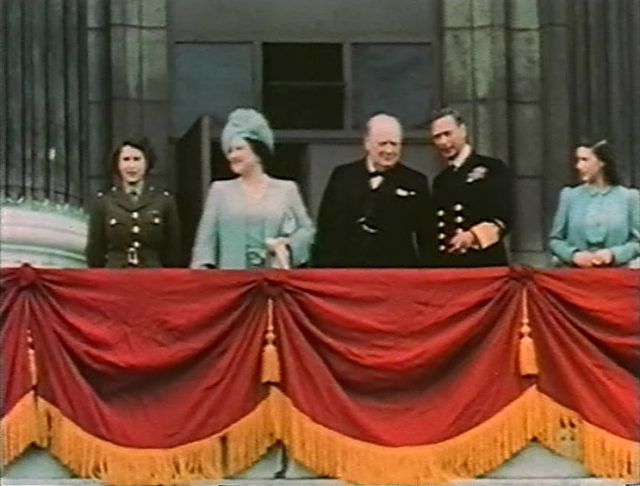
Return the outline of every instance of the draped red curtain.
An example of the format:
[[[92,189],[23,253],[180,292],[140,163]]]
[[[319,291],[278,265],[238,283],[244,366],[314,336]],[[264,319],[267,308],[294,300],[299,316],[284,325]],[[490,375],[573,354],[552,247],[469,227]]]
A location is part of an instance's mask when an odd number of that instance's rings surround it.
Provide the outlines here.
[[[607,477],[638,477],[640,333],[640,275],[632,270],[538,271],[520,267],[464,270],[323,270],[252,272],[172,270],[45,270],[26,267],[2,270],[2,415],[3,461],[11,461],[32,442],[47,448],[78,474],[114,483],[158,484],[219,477],[236,473],[252,464],[275,440],[281,440],[292,456],[320,473],[362,483],[438,482],[478,475],[493,469],[534,439],[558,452],[579,459],[596,474]],[[528,321],[538,373],[524,372],[519,365]],[[568,433],[576,446],[569,450],[562,438]]]

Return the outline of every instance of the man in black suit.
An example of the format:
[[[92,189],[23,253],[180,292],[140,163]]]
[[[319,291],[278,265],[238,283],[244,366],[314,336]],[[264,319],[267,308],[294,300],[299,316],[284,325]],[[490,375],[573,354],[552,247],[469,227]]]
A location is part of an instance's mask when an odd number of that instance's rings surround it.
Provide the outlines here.
[[[460,113],[451,107],[435,111],[431,118],[430,135],[434,145],[447,165],[434,179],[433,196],[437,218],[437,240],[436,265],[443,267],[474,267],[507,265],[508,261],[504,238],[509,229],[511,217],[512,186],[509,170],[501,160],[477,154],[467,142],[467,127]]]
[[[399,162],[402,148],[402,127],[397,119],[387,114],[378,114],[367,121],[367,130],[364,138],[365,158],[337,167],[333,172],[324,193],[319,213],[313,263],[319,267],[417,267],[427,265],[433,252],[433,231],[435,224],[429,217],[433,214],[427,177]]]

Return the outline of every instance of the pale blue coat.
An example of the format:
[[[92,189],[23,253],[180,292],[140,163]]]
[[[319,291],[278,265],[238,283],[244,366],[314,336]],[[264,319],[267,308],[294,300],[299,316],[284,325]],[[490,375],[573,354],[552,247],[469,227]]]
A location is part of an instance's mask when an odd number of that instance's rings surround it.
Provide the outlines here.
[[[303,203],[297,185],[293,182],[268,177],[266,190],[259,202],[259,219],[256,223],[255,214],[248,216],[249,203],[238,178],[226,181],[217,181],[212,183],[203,209],[192,253],[191,268],[197,268],[209,264],[221,269],[244,269],[249,267],[247,260],[247,239],[249,232],[256,229],[255,224],[259,225],[258,232],[266,238],[285,236],[290,239],[291,266],[296,267],[308,261],[315,230],[312,222]],[[249,223],[255,226],[249,228]]]
[[[614,266],[635,265],[640,261],[640,194],[638,190],[617,185],[608,187],[603,191],[586,184],[572,188],[566,187],[561,191],[559,205],[555,215],[550,236],[550,248],[555,262],[570,266],[573,252],[586,250],[591,251],[604,248],[610,249],[614,254]]]

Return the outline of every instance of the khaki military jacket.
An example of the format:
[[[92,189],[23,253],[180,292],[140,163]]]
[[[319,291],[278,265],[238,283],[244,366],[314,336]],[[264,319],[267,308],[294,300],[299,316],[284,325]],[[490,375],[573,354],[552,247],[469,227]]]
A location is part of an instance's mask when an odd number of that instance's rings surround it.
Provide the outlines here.
[[[174,198],[166,191],[157,191],[152,187],[145,189],[136,201],[120,188],[113,186],[110,191],[100,193],[91,206],[87,245],[85,252],[88,266],[116,268],[123,267],[176,267],[181,263],[179,222]]]

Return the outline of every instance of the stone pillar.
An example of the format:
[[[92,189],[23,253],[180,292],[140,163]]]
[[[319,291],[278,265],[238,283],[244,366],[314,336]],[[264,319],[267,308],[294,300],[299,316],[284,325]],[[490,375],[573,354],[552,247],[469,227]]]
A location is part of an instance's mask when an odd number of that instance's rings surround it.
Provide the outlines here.
[[[28,262],[38,265],[75,266],[83,264],[80,240],[86,231],[81,209],[85,196],[87,145],[87,92],[86,13],[84,0],[3,0],[0,21],[6,42],[1,59],[0,101],[3,114],[0,161],[0,199],[2,203],[0,265],[7,265]],[[47,256],[47,248],[56,255]]]
[[[514,184],[514,220],[512,228],[511,244],[512,256],[515,261],[544,267],[547,263],[545,252],[546,231],[544,227],[544,213],[542,199],[544,186],[543,155],[544,142],[543,135],[540,35],[540,25],[538,11],[538,0],[509,0],[506,5],[508,37],[507,57],[509,82],[507,88],[509,97],[507,122],[510,126],[509,141],[509,159],[515,177]]]
[[[500,158],[509,164],[515,175],[514,187],[515,221],[511,235],[511,252],[513,261],[544,265],[543,213],[541,200],[542,148],[542,123],[540,74],[540,46],[538,12],[538,0],[443,0],[443,103],[459,107],[469,121],[470,141],[479,152]]]
[[[505,0],[442,0],[443,22],[443,100],[445,104],[454,106],[462,111],[469,123],[471,141],[479,151],[508,160],[509,126],[507,122],[507,79],[506,46],[507,34],[505,24]]]

